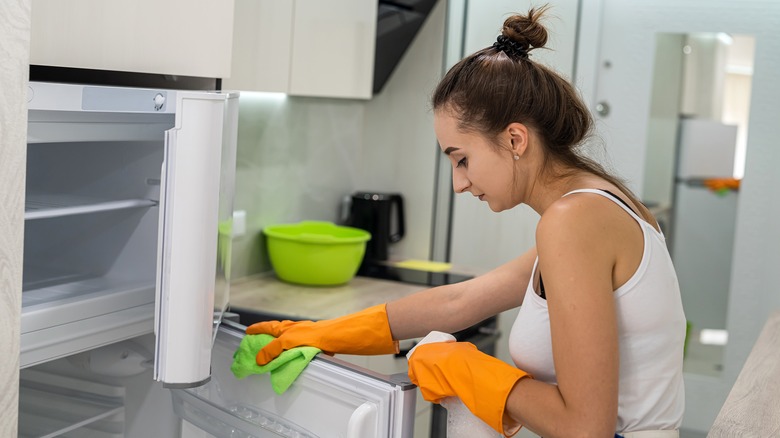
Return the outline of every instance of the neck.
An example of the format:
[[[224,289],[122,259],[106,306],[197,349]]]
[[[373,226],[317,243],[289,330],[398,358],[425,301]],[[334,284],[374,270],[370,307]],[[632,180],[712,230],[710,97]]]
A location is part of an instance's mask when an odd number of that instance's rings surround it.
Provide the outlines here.
[[[526,203],[540,215],[544,214],[549,206],[571,191],[582,188],[596,188],[600,182],[600,179],[592,174],[580,171],[569,171],[558,169],[553,169],[553,171],[549,172],[536,180],[530,187]]]

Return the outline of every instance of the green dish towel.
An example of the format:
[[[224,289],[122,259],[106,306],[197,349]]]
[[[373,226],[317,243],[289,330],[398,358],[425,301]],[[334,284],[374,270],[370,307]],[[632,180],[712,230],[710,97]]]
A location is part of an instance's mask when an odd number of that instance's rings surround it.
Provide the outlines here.
[[[274,339],[272,335],[265,334],[245,335],[233,356],[234,359],[230,369],[239,380],[253,374],[261,374],[269,372],[272,386],[276,394],[282,394],[288,389],[310,362],[321,350],[315,347],[303,346],[284,351],[276,358],[267,364],[262,366],[257,365],[256,360],[257,352]]]

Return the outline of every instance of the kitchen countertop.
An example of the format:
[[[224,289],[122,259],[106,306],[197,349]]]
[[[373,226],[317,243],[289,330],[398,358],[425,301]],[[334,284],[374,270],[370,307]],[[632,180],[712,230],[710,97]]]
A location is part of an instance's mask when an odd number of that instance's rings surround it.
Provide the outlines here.
[[[275,319],[328,319],[352,313],[372,306],[401,298],[426,288],[425,286],[357,276],[345,285],[330,287],[313,287],[290,284],[278,280],[272,272],[241,278],[231,283],[230,298],[230,310],[240,314],[242,309],[255,313],[267,315]]]
[[[748,437],[776,437],[780,431],[780,394],[777,389],[780,385],[780,309],[772,313],[759,336],[717,417],[716,418],[707,436],[713,438]]]

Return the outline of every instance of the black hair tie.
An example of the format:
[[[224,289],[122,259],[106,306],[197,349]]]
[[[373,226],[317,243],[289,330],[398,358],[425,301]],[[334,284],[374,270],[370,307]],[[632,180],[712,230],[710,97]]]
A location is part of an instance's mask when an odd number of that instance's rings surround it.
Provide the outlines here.
[[[493,47],[504,52],[511,57],[517,57],[523,59],[527,59],[529,56],[528,50],[515,41],[510,39],[504,35],[499,35],[496,42],[493,45]]]

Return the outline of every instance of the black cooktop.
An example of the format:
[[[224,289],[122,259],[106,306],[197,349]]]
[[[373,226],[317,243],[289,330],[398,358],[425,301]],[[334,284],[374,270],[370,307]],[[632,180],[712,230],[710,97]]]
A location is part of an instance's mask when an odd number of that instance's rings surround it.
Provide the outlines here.
[[[359,268],[357,275],[359,276],[382,279],[429,286],[438,286],[461,282],[473,278],[473,276],[446,272],[433,272],[375,264],[365,264]]]

